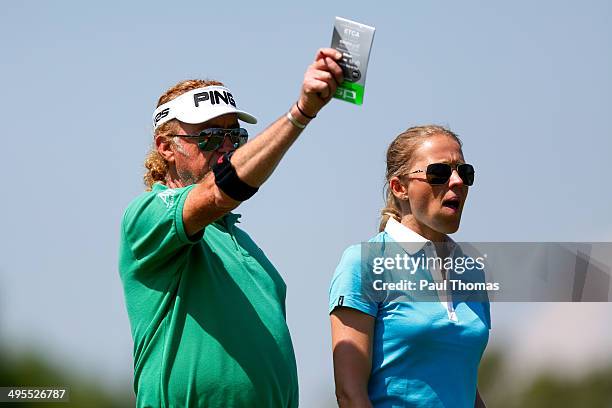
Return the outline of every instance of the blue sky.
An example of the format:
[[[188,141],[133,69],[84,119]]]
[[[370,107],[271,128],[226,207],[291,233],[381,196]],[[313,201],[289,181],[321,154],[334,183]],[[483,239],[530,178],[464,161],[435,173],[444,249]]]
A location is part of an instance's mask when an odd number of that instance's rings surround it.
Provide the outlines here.
[[[0,166],[7,179],[0,208],[3,212],[0,267],[0,335],[11,348],[31,344],[63,364],[93,373],[111,386],[131,382],[131,338],[116,266],[120,217],[127,204],[142,191],[143,158],[151,142],[150,117],[160,93],[185,78],[215,78],[228,84],[240,106],[259,118],[259,124],[247,127],[253,136],[283,114],[297,98],[303,74],[318,48],[330,44],[334,16],[341,16],[377,27],[368,72],[364,105],[360,107],[334,100],[307,129],[257,196],[239,208],[244,226],[274,262],[288,283],[288,317],[298,360],[303,405],[311,406],[330,395],[332,379],[327,301],[328,282],[344,247],[374,235],[383,198],[384,150],[395,135],[410,126],[432,122],[448,126],[463,138],[465,155],[477,171],[456,241],[612,241],[612,192],[606,181],[612,138],[609,122],[612,104],[612,6],[608,1],[418,2],[334,4],[317,0],[305,3],[101,2],[27,2],[7,2],[0,17],[1,77],[4,151]],[[530,322],[529,316],[555,316],[555,306],[580,310],[578,305],[494,304],[492,343],[505,347],[516,327]],[[558,319],[537,320],[548,326],[547,334],[563,329]],[[611,311],[609,304],[600,304],[590,316]],[[575,312],[577,324],[588,322]]]

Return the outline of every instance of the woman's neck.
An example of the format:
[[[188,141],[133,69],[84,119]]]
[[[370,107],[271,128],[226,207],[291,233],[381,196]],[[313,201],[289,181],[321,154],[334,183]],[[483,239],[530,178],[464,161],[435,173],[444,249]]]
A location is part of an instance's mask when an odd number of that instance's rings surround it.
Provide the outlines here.
[[[446,242],[448,238],[446,234],[442,233],[431,228],[417,221],[412,214],[408,214],[403,216],[401,220],[402,225],[403,225],[425,238],[435,243],[439,243]]]

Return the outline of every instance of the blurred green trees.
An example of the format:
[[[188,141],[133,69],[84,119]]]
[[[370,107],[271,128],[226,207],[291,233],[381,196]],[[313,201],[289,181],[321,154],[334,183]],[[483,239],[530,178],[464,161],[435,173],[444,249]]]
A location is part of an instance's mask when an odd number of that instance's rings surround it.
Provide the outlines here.
[[[479,369],[479,390],[489,408],[612,408],[612,366],[602,369],[594,370],[582,377],[576,378],[565,373],[544,372],[525,382],[525,378],[518,378],[508,372],[504,356],[498,351],[487,351]]]
[[[95,380],[87,379],[75,373],[68,372],[55,366],[39,353],[31,351],[17,355],[10,355],[0,349],[0,386],[5,387],[12,386],[53,387],[68,387],[70,391],[70,403],[55,403],[23,402],[12,404],[0,403],[0,406],[12,406],[21,408],[60,407],[122,408],[134,406],[134,399],[128,387],[132,384],[127,384],[127,389],[112,392],[107,390],[100,384],[96,384]],[[89,378],[95,378],[95,369],[92,369]]]
[[[481,364],[479,374],[479,389],[489,408],[612,408],[612,366],[605,369],[594,370],[583,377],[572,379],[562,373],[542,373],[525,383],[525,378],[518,378],[509,374],[504,356],[500,351],[488,350]],[[0,386],[32,386],[36,387],[65,386],[70,387],[70,403],[45,404],[24,402],[10,405],[23,408],[34,407],[63,407],[114,408],[133,407],[135,403],[131,383],[126,385],[126,389],[111,391],[94,382],[96,368],[92,368],[89,379],[72,372],[61,369],[51,363],[40,353],[33,352],[23,353],[16,356],[0,351]],[[335,406],[334,395],[329,395],[330,406]]]

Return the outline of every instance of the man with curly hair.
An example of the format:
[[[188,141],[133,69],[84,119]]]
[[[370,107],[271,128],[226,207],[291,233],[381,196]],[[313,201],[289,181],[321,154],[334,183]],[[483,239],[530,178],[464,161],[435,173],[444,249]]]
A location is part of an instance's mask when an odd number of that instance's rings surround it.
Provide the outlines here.
[[[334,49],[320,49],[305,74],[299,97],[289,110],[255,138],[247,142],[248,134],[237,122],[257,123],[253,116],[237,107],[237,98],[221,82],[194,80],[180,82],[161,96],[154,114],[154,147],[147,157],[145,181],[148,190],[130,203],[122,219],[119,270],[123,285],[134,344],[134,385],[138,407],[297,407],[298,389],[295,358],[285,314],[285,283],[268,259],[246,233],[235,225],[240,215],[231,213],[241,202],[251,197],[267,179],[304,128],[331,99],[342,79],[342,71],[337,62],[342,56]]]

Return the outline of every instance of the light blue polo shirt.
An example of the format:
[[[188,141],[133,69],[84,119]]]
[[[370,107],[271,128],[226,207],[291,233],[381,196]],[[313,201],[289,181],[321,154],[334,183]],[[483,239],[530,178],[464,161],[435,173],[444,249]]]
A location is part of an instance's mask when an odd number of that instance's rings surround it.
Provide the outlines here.
[[[489,337],[490,315],[489,302],[439,301],[418,302],[402,301],[378,301],[363,293],[361,273],[361,245],[354,245],[346,249],[332,279],[329,300],[329,313],[339,306],[354,308],[375,318],[373,338],[372,369],[368,386],[369,397],[374,407],[434,407],[473,408],[476,394],[478,367]],[[367,242],[388,243],[412,242],[411,256],[421,256],[426,249],[428,241],[391,218],[384,230]]]

